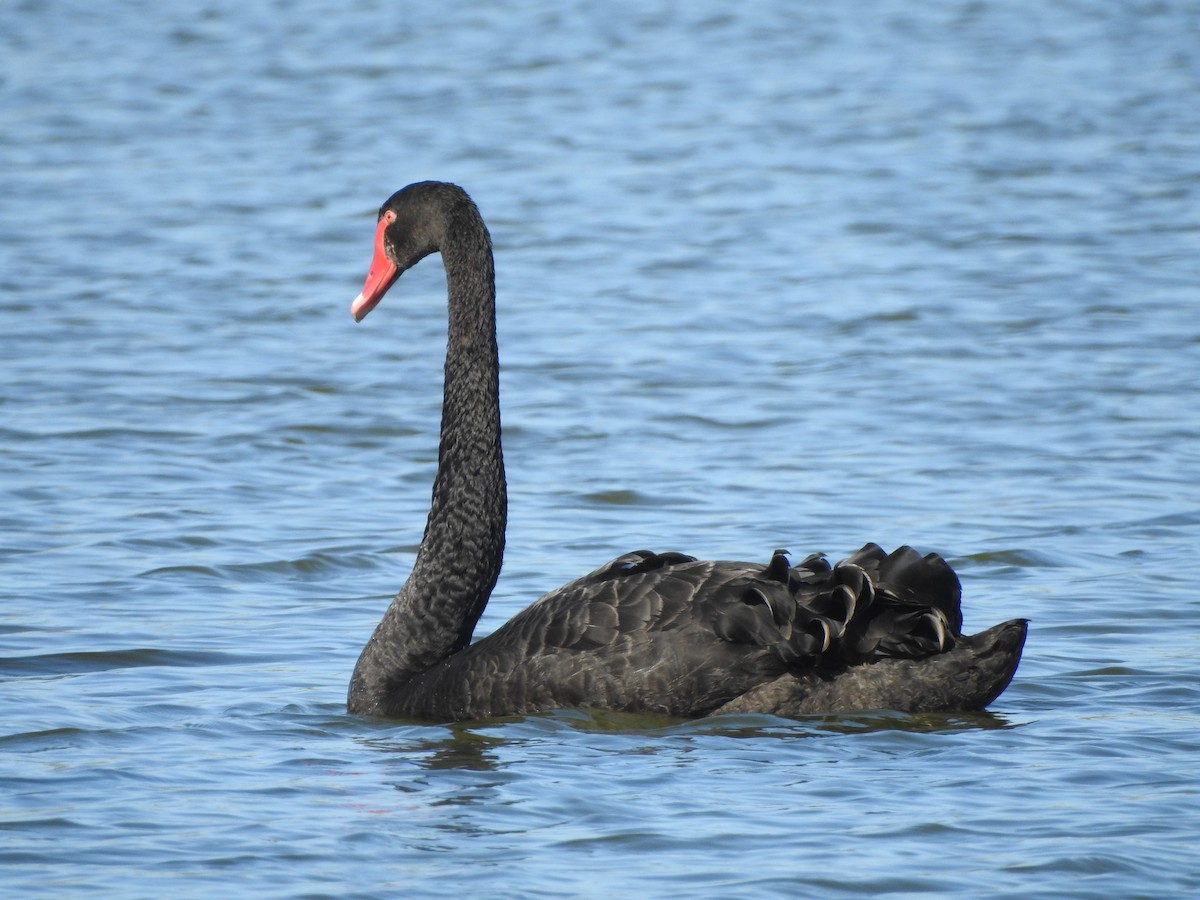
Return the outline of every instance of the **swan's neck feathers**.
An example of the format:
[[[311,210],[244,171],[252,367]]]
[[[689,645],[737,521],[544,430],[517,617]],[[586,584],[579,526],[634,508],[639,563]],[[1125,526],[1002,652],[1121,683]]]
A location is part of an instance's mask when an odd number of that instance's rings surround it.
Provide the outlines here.
[[[349,702],[352,711],[387,713],[388,697],[403,689],[405,680],[432,667],[468,644],[500,571],[506,523],[506,490],[500,438],[498,358],[495,330],[495,294],[490,241],[476,213],[478,231],[447,228],[458,240],[442,244],[449,297],[449,327],[438,469],[427,524],[413,570],[364,649],[351,682]]]

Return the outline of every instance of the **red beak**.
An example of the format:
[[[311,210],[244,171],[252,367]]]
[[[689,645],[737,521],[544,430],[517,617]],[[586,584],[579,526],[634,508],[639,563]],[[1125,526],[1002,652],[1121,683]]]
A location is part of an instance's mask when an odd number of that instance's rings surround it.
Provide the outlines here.
[[[396,264],[391,261],[385,252],[385,230],[395,219],[395,214],[389,211],[379,218],[375,237],[374,254],[362,292],[352,302],[351,313],[356,322],[361,321],[379,302],[398,277],[399,273]]]

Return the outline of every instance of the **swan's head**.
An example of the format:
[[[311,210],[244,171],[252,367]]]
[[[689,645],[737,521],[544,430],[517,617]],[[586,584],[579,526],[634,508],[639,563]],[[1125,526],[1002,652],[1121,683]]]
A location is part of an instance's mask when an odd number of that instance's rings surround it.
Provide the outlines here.
[[[456,186],[434,182],[421,182],[402,189],[387,200],[379,211],[372,259],[363,289],[352,303],[351,312],[355,321],[361,321],[378,303],[402,273],[423,258],[439,249],[449,199],[465,194]]]

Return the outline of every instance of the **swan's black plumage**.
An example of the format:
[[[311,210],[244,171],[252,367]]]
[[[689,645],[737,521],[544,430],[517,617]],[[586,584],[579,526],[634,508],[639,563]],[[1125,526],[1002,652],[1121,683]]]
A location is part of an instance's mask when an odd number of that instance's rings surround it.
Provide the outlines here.
[[[457,186],[427,181],[397,191],[381,208],[371,272],[351,311],[358,320],[367,314],[401,273],[432,252],[441,251],[447,276],[449,322],[439,463],[429,517],[414,568],[363,650],[351,680],[347,705],[352,712],[454,721],[566,707],[594,707],[691,717],[723,712],[762,712],[786,715],[875,708],[926,711],[982,709],[1005,689],[1017,667],[1026,634],[1025,620],[1013,620],[971,637],[962,635],[959,580],[943,558],[902,547],[889,555],[873,543],[833,566],[817,553],[794,565],[782,549],[762,563],[701,561],[679,553],[630,552],[540,598],[492,634],[472,644],[471,637],[500,571],[506,522],[505,474],[501,455],[493,261],[489,234],[472,200]]]

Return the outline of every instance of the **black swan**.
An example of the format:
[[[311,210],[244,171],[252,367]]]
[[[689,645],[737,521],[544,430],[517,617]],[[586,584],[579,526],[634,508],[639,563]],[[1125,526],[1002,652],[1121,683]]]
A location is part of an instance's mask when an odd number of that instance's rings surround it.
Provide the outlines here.
[[[456,185],[425,181],[394,193],[380,210],[369,274],[351,312],[358,322],[370,312],[403,271],[440,250],[447,279],[449,319],[439,457],[428,520],[413,569],[360,655],[350,683],[347,708],[354,713],[446,721],[584,707],[694,717],[731,712],[795,715],[873,709],[919,712],[981,710],[1005,689],[1018,666],[1028,623],[1018,618],[969,637],[961,633],[959,578],[941,557],[902,547],[889,555],[872,543],[833,566],[817,553],[792,566],[784,550],[776,550],[766,563],[704,561],[679,553],[630,552],[540,598],[493,633],[472,644],[472,634],[501,570],[507,516],[506,483],[501,450],[493,256],[489,233],[473,201]]]

